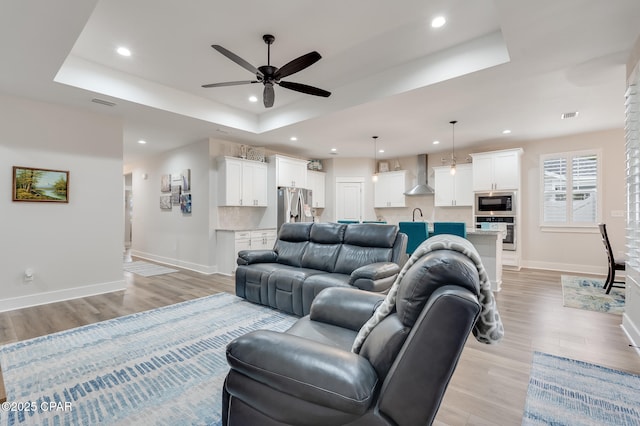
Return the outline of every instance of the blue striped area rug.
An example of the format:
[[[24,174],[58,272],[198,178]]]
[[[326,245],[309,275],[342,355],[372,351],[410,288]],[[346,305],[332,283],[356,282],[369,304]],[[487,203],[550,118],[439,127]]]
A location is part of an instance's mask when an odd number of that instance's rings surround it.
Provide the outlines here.
[[[527,426],[536,425],[615,425],[636,426],[640,425],[640,376],[572,359],[560,357],[535,351],[532,365],[524,415],[522,424]]]
[[[167,425],[217,425],[221,423],[221,391],[228,368],[225,356],[226,344],[235,338],[255,329],[287,330],[297,318],[263,306],[255,305],[235,296],[222,293],[4,346],[0,348],[0,361],[8,400],[0,412],[0,425],[91,425],[102,424]]]

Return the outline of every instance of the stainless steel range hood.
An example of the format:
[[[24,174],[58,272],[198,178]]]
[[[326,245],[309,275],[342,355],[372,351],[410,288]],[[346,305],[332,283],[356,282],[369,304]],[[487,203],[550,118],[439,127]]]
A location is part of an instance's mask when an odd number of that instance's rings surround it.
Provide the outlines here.
[[[406,196],[434,195],[434,191],[428,184],[428,156],[425,154],[418,155],[417,176],[417,185],[410,190],[404,193]]]

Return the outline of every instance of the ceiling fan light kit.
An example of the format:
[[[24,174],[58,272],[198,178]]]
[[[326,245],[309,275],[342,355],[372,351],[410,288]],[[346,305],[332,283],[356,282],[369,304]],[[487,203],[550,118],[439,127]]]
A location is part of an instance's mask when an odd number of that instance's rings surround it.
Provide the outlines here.
[[[270,48],[275,40],[275,36],[268,34],[264,34],[263,41],[268,45],[267,58],[267,64],[257,68],[248,62],[232,52],[219,45],[212,45],[213,50],[214,49],[232,61],[254,74],[255,74],[255,80],[250,80],[234,81],[201,85],[203,88],[222,87],[248,84],[261,83],[264,85],[263,96],[263,103],[266,108],[272,107],[275,100],[274,84],[275,84],[287,89],[311,95],[323,97],[329,97],[331,92],[315,87],[300,83],[285,81],[281,81],[281,79],[303,70],[310,66],[321,59],[321,55],[315,51],[310,52],[297,58],[278,68],[270,64]]]

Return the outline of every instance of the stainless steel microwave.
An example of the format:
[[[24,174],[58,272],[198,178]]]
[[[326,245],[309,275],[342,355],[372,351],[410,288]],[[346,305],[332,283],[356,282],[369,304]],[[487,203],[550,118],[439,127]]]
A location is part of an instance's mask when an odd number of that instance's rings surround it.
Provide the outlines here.
[[[475,193],[475,214],[481,216],[497,215],[504,216],[516,216],[516,196],[515,192],[487,192],[485,193]]]

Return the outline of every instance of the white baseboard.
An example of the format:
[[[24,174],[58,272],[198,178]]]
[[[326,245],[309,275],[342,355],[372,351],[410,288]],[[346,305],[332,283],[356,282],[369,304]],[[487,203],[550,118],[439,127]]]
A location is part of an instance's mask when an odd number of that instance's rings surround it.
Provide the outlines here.
[[[640,356],[640,331],[636,325],[631,320],[626,313],[623,313],[623,319],[621,327],[638,355]]]
[[[204,274],[210,275],[211,274],[218,273],[217,265],[211,266],[203,265],[171,258],[161,256],[132,249],[131,251],[131,255],[137,257],[168,265],[190,270]]]
[[[585,274],[606,276],[606,268],[604,271],[602,266],[575,264],[530,261],[524,260],[522,262],[522,267],[525,268],[548,270],[567,272],[578,274]]]
[[[116,291],[125,290],[126,285],[124,280],[111,282],[96,284],[60,290],[39,293],[31,295],[17,297],[0,300],[0,312],[3,312],[35,306],[58,302],[112,292]]]

